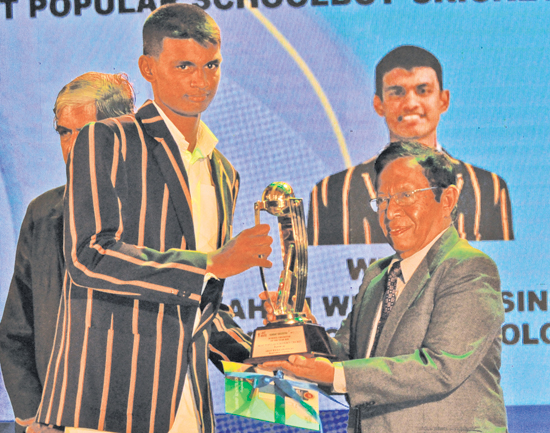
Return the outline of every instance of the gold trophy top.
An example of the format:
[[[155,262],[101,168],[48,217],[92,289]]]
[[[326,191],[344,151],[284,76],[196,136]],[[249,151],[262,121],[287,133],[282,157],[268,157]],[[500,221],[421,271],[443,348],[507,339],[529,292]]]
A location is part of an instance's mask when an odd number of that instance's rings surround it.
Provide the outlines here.
[[[306,233],[302,199],[295,198],[293,188],[286,182],[273,182],[265,188],[261,201],[255,203],[256,224],[260,224],[260,211],[264,210],[278,218],[279,231],[281,243],[281,250],[284,268],[279,279],[278,295],[275,305],[273,305],[277,323],[291,324],[304,322],[303,308],[305,299],[307,276],[307,231]],[[264,288],[267,292],[267,287],[262,267],[260,271]]]
[[[260,210],[264,210],[273,215],[279,217],[287,216],[290,211],[289,199],[294,198],[294,192],[292,187],[286,182],[273,182],[264,189],[261,202],[256,203]]]

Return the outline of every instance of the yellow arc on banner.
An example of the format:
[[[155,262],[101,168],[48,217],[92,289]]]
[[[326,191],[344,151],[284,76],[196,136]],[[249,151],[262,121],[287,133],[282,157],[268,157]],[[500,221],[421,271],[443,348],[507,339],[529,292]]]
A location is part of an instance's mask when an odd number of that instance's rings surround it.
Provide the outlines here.
[[[245,1],[246,8],[261,22],[290,55],[302,71],[313,88],[323,107],[329,120],[338,142],[346,167],[347,168],[352,166],[345,139],[336,116],[328,99],[321,86],[313,73],[297,51],[290,43],[268,19],[256,8],[252,8],[249,0]]]

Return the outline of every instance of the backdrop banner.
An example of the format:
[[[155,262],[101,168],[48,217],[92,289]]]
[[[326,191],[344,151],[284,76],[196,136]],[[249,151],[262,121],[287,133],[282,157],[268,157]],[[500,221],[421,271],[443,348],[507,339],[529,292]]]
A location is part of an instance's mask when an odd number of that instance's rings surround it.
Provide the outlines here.
[[[389,51],[399,45],[418,45],[432,52],[443,66],[443,86],[450,91],[450,109],[440,117],[437,142],[453,157],[497,175],[507,184],[507,197],[502,196],[505,185],[497,184],[489,199],[501,203],[501,218],[490,223],[496,225],[509,224],[502,240],[484,240],[483,231],[472,244],[492,257],[499,267],[506,317],[503,332],[502,384],[507,405],[549,405],[550,316],[548,312],[550,189],[550,75],[549,0],[197,0],[197,4],[214,17],[222,31],[222,80],[215,100],[202,117],[219,140],[218,147],[241,174],[241,187],[236,209],[234,234],[254,224],[254,203],[272,181],[287,181],[304,201],[305,213],[312,212],[311,191],[323,178],[350,169],[376,155],[389,141],[386,123],[373,109],[375,64]],[[148,14],[163,2],[157,0],[0,0],[0,205],[0,312],[4,305],[13,269],[16,244],[25,209],[34,196],[65,183],[65,172],[58,136],[53,128],[53,104],[61,87],[87,71],[126,72],[135,88],[138,107],[153,95],[149,85],[140,75],[137,61],[142,52],[141,27]],[[351,237],[324,243],[319,235],[310,245],[307,295],[320,324],[333,334],[349,311],[367,265],[394,252],[387,244],[364,244]],[[226,281],[224,302],[232,307],[241,326],[248,332],[262,325],[261,282],[257,268]],[[224,413],[224,376],[211,370],[216,413]],[[269,287],[276,288],[280,270],[279,239],[275,239],[272,270],[265,270]],[[1,391],[0,420],[14,419],[5,392]],[[351,212],[339,211],[350,225],[364,223]],[[338,404],[322,398],[321,410],[342,408]],[[369,204],[352,200],[341,205],[353,209]],[[274,238],[278,238],[275,221],[270,221]]]

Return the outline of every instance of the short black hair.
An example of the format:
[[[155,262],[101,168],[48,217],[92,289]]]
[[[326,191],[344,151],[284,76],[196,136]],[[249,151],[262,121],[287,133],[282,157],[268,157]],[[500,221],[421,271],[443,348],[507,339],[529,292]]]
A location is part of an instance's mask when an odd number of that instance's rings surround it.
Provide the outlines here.
[[[205,12],[198,6],[188,4],[172,3],[161,6],[149,15],[144,24],[143,29],[143,54],[149,56],[158,57],[162,51],[164,38],[185,39],[192,39],[204,46],[208,44],[221,45],[221,37],[219,28],[215,21]]]
[[[435,71],[439,84],[441,90],[443,90],[443,77],[441,64],[433,54],[426,50],[417,46],[406,45],[395,48],[385,55],[376,66],[375,79],[376,95],[383,100],[383,78],[385,74],[396,68],[401,68],[409,71],[416,67],[429,67]]]
[[[376,181],[375,184],[378,189],[378,179],[384,168],[392,162],[400,158],[414,158],[423,169],[423,173],[431,187],[438,187],[434,192],[436,201],[440,202],[442,191],[451,185],[456,185],[457,181],[457,174],[456,167],[448,155],[417,142],[400,141],[391,143],[380,153],[375,162]]]

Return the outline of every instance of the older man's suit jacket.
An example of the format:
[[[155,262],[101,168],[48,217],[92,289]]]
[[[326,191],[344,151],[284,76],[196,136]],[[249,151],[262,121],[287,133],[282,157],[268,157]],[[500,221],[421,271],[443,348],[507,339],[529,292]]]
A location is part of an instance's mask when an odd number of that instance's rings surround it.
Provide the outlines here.
[[[188,180],[177,146],[154,105],[149,100],[135,115],[90,124],[81,131],[70,157],[67,172],[68,183],[65,198],[65,256],[67,268],[55,339],[37,419],[42,423],[119,432],[168,432],[173,421],[188,370],[202,430],[210,433],[214,428],[207,367],[212,321],[217,328],[225,325],[215,317],[220,303],[223,281],[211,279],[201,295],[205,273],[206,255],[196,251]],[[217,193],[220,246],[230,238],[233,212],[239,183],[237,173],[219,151],[215,150],[209,160]],[[200,324],[193,334],[193,324],[198,307],[202,310]],[[237,340],[242,337],[225,328]],[[245,349],[249,341],[241,341]]]
[[[393,308],[384,326],[373,358],[365,359],[369,338],[373,329],[376,312],[383,296],[391,257],[375,262],[367,271],[351,312],[336,335],[337,343],[334,348],[343,362],[350,410],[349,431],[376,432],[491,432],[506,431],[506,415],[500,383],[501,327],[504,317],[497,267],[490,258],[460,239],[455,228],[449,228],[433,246],[408,282]]]
[[[58,309],[61,296],[64,270],[63,251],[63,195],[65,187],[61,186],[44,193],[32,201],[29,205],[21,227],[16,254],[14,272],[0,325],[0,363],[6,388],[16,417],[23,420],[33,418],[36,414],[40,401],[55,333]],[[17,431],[22,433],[24,428],[16,424]]]
[[[370,206],[370,200],[376,198],[375,183],[375,157],[363,163],[327,177],[318,183],[311,192],[308,219],[308,237],[310,245],[361,244],[387,243],[379,224],[377,215]],[[510,198],[506,182],[498,175],[459,160],[453,159],[457,169],[458,179],[457,185],[461,192],[457,208],[457,228],[461,238],[474,241],[493,240],[514,240]]]

